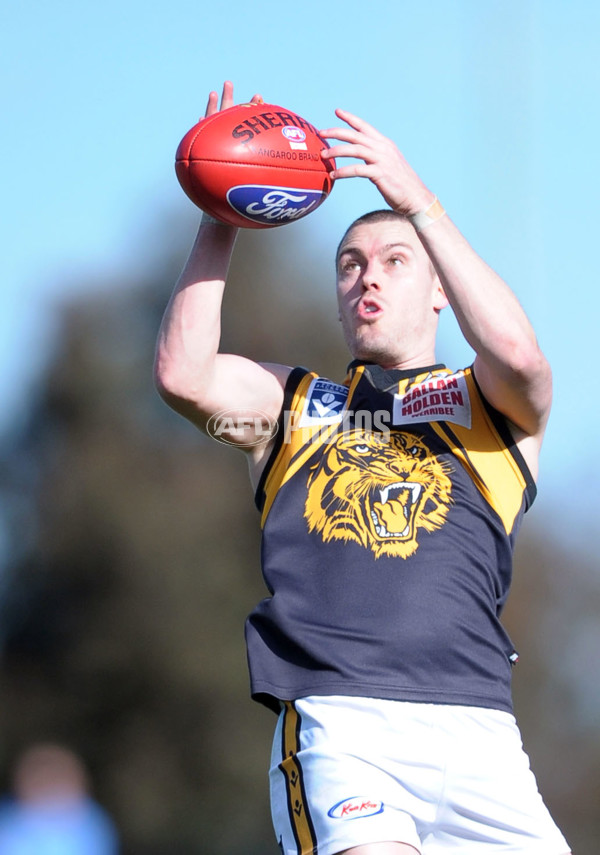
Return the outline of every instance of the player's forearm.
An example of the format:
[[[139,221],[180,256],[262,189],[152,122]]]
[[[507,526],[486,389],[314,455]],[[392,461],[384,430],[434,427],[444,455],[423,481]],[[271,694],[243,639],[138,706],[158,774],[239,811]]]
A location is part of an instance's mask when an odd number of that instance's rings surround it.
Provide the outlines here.
[[[420,232],[420,238],[436,269],[464,336],[480,358],[503,374],[522,374],[535,369],[539,359],[539,351],[534,331],[516,296],[501,278],[479,256],[446,214]]]
[[[476,376],[487,399],[527,435],[542,437],[550,408],[552,393],[551,370],[538,345],[534,331],[524,311],[510,288],[477,254],[446,215],[426,227],[419,236],[437,270],[463,334],[476,353]]]
[[[237,230],[231,227],[209,223],[202,223],[189,257],[179,278],[164,316],[158,339],[155,364],[155,376],[158,389],[170,404],[175,405],[177,401],[200,401],[203,389],[208,387],[218,351],[220,339],[220,320],[223,292]]]

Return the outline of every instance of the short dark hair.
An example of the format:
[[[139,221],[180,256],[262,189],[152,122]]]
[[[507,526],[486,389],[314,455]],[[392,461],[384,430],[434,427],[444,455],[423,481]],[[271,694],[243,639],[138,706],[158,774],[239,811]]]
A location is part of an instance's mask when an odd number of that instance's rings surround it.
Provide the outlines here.
[[[347,236],[354,228],[359,226],[388,221],[398,221],[409,222],[409,218],[406,214],[390,209],[377,209],[364,214],[353,221],[344,233],[337,248],[335,259],[336,267],[339,257],[341,248]]]

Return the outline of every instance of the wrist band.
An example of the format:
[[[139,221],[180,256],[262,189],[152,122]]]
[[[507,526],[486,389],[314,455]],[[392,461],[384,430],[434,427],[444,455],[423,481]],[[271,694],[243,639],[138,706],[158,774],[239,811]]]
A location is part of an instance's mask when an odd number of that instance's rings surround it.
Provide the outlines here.
[[[432,204],[426,209],[410,216],[408,218],[417,232],[420,232],[428,226],[442,217],[446,212],[436,196]]]

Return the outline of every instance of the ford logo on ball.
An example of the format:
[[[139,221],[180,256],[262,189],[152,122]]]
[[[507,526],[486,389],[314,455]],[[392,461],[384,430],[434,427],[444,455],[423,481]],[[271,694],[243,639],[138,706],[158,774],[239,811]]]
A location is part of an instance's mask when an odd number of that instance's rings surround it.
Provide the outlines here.
[[[320,191],[277,187],[262,185],[240,185],[231,188],[227,194],[228,201],[232,208],[241,215],[252,221],[266,225],[279,225],[302,218],[317,208],[326,199],[326,194]]]

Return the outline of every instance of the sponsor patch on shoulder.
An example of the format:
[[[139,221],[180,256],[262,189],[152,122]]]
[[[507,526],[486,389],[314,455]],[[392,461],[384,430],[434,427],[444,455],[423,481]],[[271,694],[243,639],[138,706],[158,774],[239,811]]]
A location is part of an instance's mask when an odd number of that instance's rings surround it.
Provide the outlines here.
[[[345,799],[334,805],[328,812],[328,816],[334,819],[351,820],[363,818],[375,815],[383,812],[384,808],[384,803],[379,800],[358,796],[354,796]]]
[[[394,395],[393,425],[396,426],[428,421],[447,421],[469,428],[471,427],[471,407],[467,383],[463,371],[453,374],[432,374],[424,380],[412,386],[403,393]]]
[[[299,427],[308,427],[318,424],[334,424],[342,421],[349,392],[347,387],[316,377],[311,383],[307,395],[305,404],[299,422]]]

